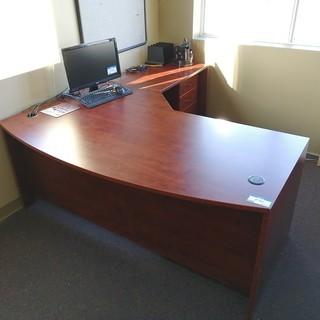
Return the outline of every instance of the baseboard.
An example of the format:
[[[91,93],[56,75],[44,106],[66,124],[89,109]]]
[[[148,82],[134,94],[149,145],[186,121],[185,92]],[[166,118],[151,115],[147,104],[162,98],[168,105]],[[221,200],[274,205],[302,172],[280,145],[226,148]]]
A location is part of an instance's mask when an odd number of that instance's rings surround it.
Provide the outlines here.
[[[23,203],[22,198],[18,198],[12,201],[3,207],[0,208],[0,222],[5,219],[7,218],[23,207]]]

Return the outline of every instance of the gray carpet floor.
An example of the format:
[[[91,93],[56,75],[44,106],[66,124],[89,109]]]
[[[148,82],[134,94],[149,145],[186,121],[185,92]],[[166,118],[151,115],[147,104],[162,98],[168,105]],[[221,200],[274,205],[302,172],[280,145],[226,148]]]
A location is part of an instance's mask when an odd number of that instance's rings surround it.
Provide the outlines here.
[[[48,203],[38,201],[32,207],[18,212],[0,223],[0,320],[71,319],[147,320],[226,320],[244,320],[247,298],[236,292],[167,260],[124,239]],[[265,286],[255,312],[253,320],[320,320],[320,170],[314,162],[308,161],[305,167],[288,243],[283,250]]]

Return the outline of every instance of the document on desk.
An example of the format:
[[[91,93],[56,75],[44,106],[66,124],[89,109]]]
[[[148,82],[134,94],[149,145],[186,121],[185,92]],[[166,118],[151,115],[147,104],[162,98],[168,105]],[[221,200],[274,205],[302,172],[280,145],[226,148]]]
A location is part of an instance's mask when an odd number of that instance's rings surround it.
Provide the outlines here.
[[[249,202],[259,205],[263,207],[270,208],[272,204],[272,202],[267,200],[260,197],[255,197],[257,196],[250,195],[247,200]]]
[[[54,117],[59,117],[66,114],[74,111],[80,108],[79,106],[75,106],[62,103],[57,105],[56,105],[40,111],[43,113]]]

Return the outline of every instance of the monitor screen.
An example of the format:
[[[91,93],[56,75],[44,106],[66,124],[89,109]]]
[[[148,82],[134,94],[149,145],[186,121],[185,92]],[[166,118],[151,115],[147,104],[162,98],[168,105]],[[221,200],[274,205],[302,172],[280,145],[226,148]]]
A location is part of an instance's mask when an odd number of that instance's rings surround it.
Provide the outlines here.
[[[98,84],[104,82],[120,77],[121,75],[117,46],[115,38],[111,38],[102,41],[90,43],[86,43],[71,47],[62,49],[62,53],[65,67],[70,89],[70,93],[84,88],[89,88],[92,90],[96,89]]]

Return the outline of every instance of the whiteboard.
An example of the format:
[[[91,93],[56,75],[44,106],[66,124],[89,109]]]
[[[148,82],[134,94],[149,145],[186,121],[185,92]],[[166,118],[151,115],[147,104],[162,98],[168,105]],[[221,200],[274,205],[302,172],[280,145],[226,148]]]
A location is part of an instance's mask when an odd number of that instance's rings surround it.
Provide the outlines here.
[[[145,0],[76,0],[76,5],[81,42],[92,42],[114,37],[116,38],[118,48],[120,52],[128,50],[146,43],[146,33]]]

